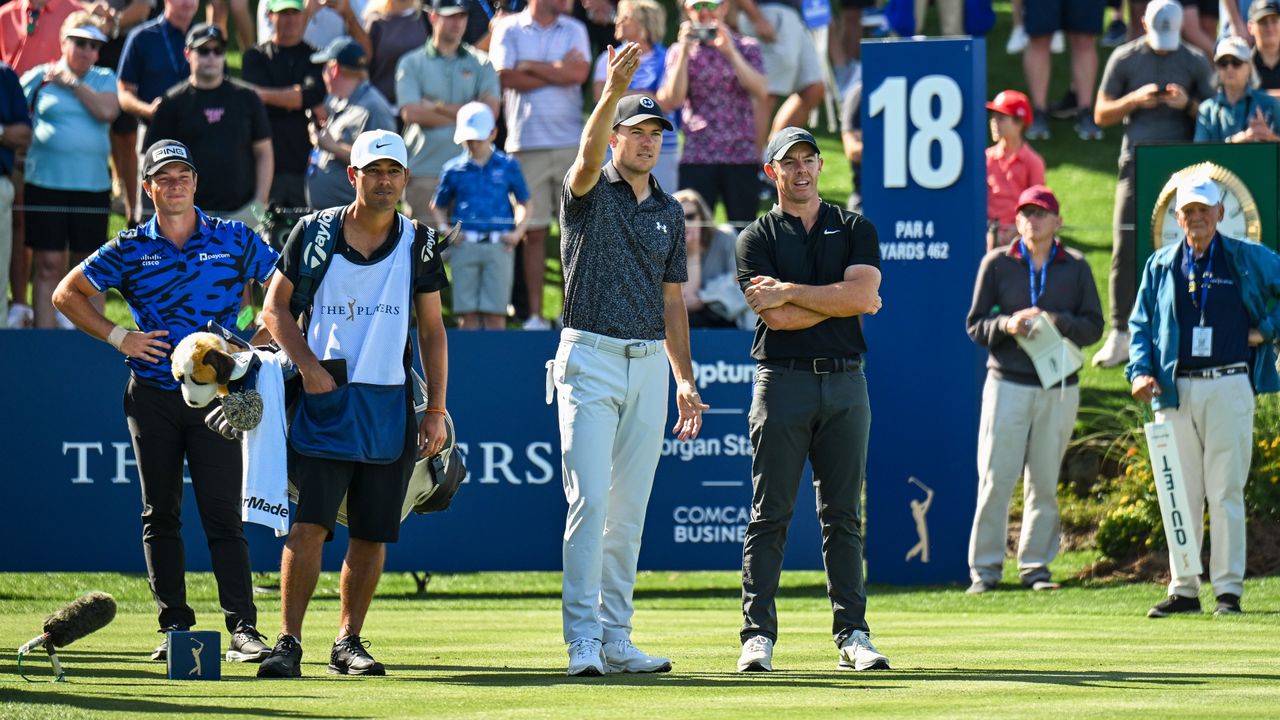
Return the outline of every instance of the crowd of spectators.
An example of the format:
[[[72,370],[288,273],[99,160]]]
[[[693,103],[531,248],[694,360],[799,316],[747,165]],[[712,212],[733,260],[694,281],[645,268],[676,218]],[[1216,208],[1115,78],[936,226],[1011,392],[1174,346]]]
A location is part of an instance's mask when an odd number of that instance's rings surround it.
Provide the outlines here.
[[[664,190],[684,190],[682,201],[695,220],[690,257],[713,269],[726,233],[714,226],[718,206],[732,228],[758,216],[761,141],[782,126],[805,125],[828,94],[840,109],[842,147],[854,173],[850,209],[861,208],[860,39],[875,14],[907,13],[907,30],[923,31],[931,0],[840,0],[825,15],[799,0],[432,0],[260,0],[254,20],[247,0],[211,0],[200,23],[198,0],[10,0],[0,14],[0,174],[0,264],[8,269],[8,293],[0,283],[0,320],[14,326],[67,326],[47,300],[52,281],[105,241],[108,211],[122,212],[132,225],[146,221],[152,211],[137,179],[138,151],[157,138],[179,139],[191,148],[202,170],[196,201],[205,211],[266,228],[290,222],[306,210],[348,203],[354,194],[345,172],[352,140],[361,132],[380,128],[402,133],[409,148],[411,179],[402,204],[407,215],[435,226],[461,219],[471,238],[500,238],[487,251],[508,253],[512,268],[508,307],[494,308],[492,287],[468,327],[504,327],[511,311],[530,330],[552,326],[542,307],[548,240],[582,128],[584,88],[599,96],[607,43],[637,43],[641,65],[629,90],[653,95],[677,131],[666,134],[655,176]],[[1133,302],[1133,145],[1153,141],[1280,142],[1280,0],[1205,2],[1198,0],[1016,2],[1008,51],[1023,53],[1025,87],[1006,91],[991,104],[993,145],[988,152],[990,248],[1016,236],[1010,203],[1027,187],[1044,183],[1044,164],[1029,143],[1051,137],[1054,119],[1069,119],[1081,140],[1097,140],[1108,126],[1124,124],[1116,193],[1111,332],[1095,363],[1110,365],[1124,361],[1124,321]],[[524,191],[496,204],[491,217],[479,217],[464,196],[440,192],[445,167],[468,165],[519,178]],[[479,102],[495,117],[493,153],[475,153],[456,137],[459,110]],[[933,0],[942,34],[974,32],[976,2]],[[742,314],[708,315],[698,295],[712,279],[702,271],[685,298],[707,324],[735,324]],[[1071,83],[1051,102],[1050,56],[1069,51]],[[243,47],[238,78],[225,72],[232,41]],[[1099,78],[1097,46],[1118,46]]]

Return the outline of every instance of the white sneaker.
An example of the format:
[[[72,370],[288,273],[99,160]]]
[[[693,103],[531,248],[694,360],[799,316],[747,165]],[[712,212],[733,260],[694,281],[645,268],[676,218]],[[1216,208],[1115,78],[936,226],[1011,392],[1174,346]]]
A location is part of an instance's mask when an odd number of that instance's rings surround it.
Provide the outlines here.
[[[594,677],[603,676],[606,672],[603,660],[601,641],[593,638],[580,638],[571,642],[568,649],[569,660],[567,676]]]
[[[837,669],[858,671],[869,670],[890,670],[889,660],[874,647],[866,633],[860,630],[855,630],[840,647]]]
[[[1125,363],[1129,358],[1129,349],[1130,337],[1128,332],[1112,329],[1108,335],[1102,348],[1092,357],[1092,366],[1111,367]]]
[[[646,673],[667,672],[671,670],[672,666],[670,659],[646,654],[635,646],[628,639],[607,642],[603,646],[603,654],[607,671],[611,673]]]
[[[11,329],[31,328],[34,324],[34,316],[33,309],[28,305],[20,303],[13,303],[10,307],[7,322],[7,327]]]
[[[738,672],[772,672],[772,661],[773,641],[761,634],[750,638],[745,642],[737,666]]]
[[[526,320],[525,320],[522,326],[524,330],[549,330],[551,326],[549,322],[540,316],[531,316]]]
[[[1062,31],[1056,31],[1051,39],[1050,49],[1052,54],[1062,54],[1065,50],[1065,39]]]
[[[1013,28],[1006,45],[1006,52],[1009,54],[1021,54],[1029,44],[1029,37],[1025,31],[1024,27],[1016,24]]]

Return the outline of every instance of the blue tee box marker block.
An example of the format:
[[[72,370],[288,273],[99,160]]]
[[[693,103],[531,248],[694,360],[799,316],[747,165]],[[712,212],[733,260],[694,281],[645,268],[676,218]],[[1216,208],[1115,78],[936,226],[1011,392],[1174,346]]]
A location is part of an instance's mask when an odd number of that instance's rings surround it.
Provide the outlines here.
[[[221,634],[217,631],[172,631],[168,633],[167,676],[169,680],[220,680],[221,642]]]

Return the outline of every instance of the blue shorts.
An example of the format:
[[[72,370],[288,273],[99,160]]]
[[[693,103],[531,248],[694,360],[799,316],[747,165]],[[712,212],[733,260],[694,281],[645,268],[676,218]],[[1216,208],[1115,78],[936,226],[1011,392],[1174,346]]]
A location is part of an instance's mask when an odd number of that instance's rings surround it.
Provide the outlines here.
[[[1060,30],[1069,33],[1097,35],[1101,33],[1103,16],[1107,0],[1026,0],[1024,7],[1024,28],[1029,36],[1039,36],[1052,34]]]

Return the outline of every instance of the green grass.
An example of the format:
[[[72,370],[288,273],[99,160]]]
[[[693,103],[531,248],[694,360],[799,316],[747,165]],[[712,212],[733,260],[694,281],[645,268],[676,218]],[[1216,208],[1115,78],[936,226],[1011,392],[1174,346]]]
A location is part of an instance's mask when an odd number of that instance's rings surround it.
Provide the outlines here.
[[[17,674],[12,650],[0,657],[0,718],[137,718],[205,714],[226,717],[651,717],[728,717],[765,712],[770,717],[829,717],[839,713],[896,717],[1168,717],[1173,708],[1193,708],[1222,717],[1268,717],[1280,699],[1280,673],[1273,661],[1280,620],[1280,578],[1249,580],[1245,596],[1246,615],[1236,618],[1193,617],[1151,621],[1142,614],[1163,592],[1157,585],[1072,584],[1053,594],[1007,589],[974,598],[957,588],[870,588],[869,620],[878,645],[893,661],[894,671],[874,674],[837,673],[829,632],[830,613],[820,572],[786,573],[779,597],[781,632],[772,676],[733,673],[740,615],[737,573],[643,572],[637,591],[636,643],[674,658],[672,674],[576,679],[564,677],[565,654],[560,639],[558,573],[497,573],[436,576],[426,597],[417,597],[412,581],[400,573],[384,578],[364,632],[391,674],[385,679],[340,678],[326,675],[327,647],[337,621],[336,576],[325,574],[308,616],[303,680],[249,683],[255,667],[224,662],[222,683],[165,681],[163,666],[144,657],[159,639],[144,576],[110,574],[0,574],[0,633],[12,647],[37,633],[43,616],[80,592],[99,588],[116,594],[121,610],[114,624],[61,653],[69,682],[48,684],[48,663],[37,653],[28,663],[41,682],[26,683]],[[189,589],[203,629],[221,629],[211,576],[193,574]],[[258,596],[263,629],[274,633],[279,613],[277,596]],[[1093,556],[1071,552],[1055,566],[1065,576]]]

